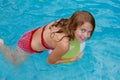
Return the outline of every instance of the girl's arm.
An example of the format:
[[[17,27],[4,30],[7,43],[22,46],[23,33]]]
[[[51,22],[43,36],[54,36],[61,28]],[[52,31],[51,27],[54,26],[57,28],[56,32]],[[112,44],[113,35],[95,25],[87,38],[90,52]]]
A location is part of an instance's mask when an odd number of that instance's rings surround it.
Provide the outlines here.
[[[66,59],[61,59],[61,58],[69,49],[69,41],[67,41],[63,39],[62,41],[57,44],[59,46],[56,46],[56,47],[50,54],[48,58],[48,63],[52,64],[56,64],[68,62],[72,62],[77,60],[81,58],[83,54],[83,51],[82,53],[83,50],[75,57]]]
[[[80,53],[76,56],[72,58],[66,59],[62,59],[58,60],[55,64],[63,63],[68,62],[72,62],[80,59],[83,55],[83,51],[85,47],[85,42],[84,42],[80,44],[81,49],[80,47]]]
[[[62,40],[57,43],[55,48],[54,49],[50,54],[47,61],[49,62],[47,63],[54,64],[58,64],[57,60],[58,62],[60,60],[61,62],[61,58],[69,49],[69,40],[64,38]],[[65,63],[66,61],[69,62],[69,60],[67,61],[66,59]]]
[[[83,53],[81,51],[76,57],[65,59],[61,59],[55,62],[57,63],[54,64],[58,64],[68,62],[72,62],[78,60],[82,57]]]
[[[62,56],[69,50],[69,46],[68,45],[70,44],[65,45],[67,42],[63,44],[61,43],[57,45],[60,45],[56,47],[51,53],[48,58],[48,63],[52,64],[56,64],[68,62],[72,62],[77,60],[81,58],[83,54],[81,51],[76,57],[65,59],[61,59]]]

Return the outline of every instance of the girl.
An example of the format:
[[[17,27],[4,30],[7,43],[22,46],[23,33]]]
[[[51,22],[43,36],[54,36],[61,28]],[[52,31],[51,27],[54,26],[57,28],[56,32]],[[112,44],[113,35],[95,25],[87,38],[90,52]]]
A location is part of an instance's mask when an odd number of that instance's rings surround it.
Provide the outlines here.
[[[38,28],[28,32],[24,34],[20,40],[18,42],[18,50],[17,48],[15,52],[10,51],[9,47],[4,46],[3,43],[2,39],[0,40],[1,46],[1,50],[3,51],[4,55],[8,57],[16,64],[20,63],[26,59],[27,59],[30,54],[35,53],[41,53],[45,50],[52,50],[52,51],[49,56],[47,60],[49,64],[57,64],[66,62],[70,62],[75,61],[81,57],[82,53],[81,51],[77,56],[76,56],[72,58],[64,59],[60,58],[68,51],[69,51],[70,47],[70,42],[76,39],[78,41],[81,43],[84,42],[89,39],[92,35],[94,31],[95,26],[95,22],[94,18],[91,13],[90,13],[86,11],[77,11],[69,18],[65,19],[61,19],[51,23],[41,28]]]

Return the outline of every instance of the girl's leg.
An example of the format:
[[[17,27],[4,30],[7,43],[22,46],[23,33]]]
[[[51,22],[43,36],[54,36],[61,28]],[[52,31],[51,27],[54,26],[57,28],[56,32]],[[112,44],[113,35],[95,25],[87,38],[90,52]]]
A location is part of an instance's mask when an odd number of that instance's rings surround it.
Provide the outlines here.
[[[20,64],[26,61],[30,56],[30,54],[23,51],[22,49],[18,48],[13,52],[14,61],[15,59],[14,63],[16,64]]]
[[[9,57],[9,59],[13,60],[13,56],[9,48],[10,47],[4,46],[4,42],[1,38],[0,40],[0,49],[4,54],[5,57]]]
[[[25,60],[29,58],[30,54],[29,54],[25,52],[19,48],[18,48],[14,51],[11,50],[10,47],[4,45],[4,42],[1,38],[0,40],[0,49],[5,57],[8,59],[10,59],[10,60],[13,64],[18,65],[25,61]]]

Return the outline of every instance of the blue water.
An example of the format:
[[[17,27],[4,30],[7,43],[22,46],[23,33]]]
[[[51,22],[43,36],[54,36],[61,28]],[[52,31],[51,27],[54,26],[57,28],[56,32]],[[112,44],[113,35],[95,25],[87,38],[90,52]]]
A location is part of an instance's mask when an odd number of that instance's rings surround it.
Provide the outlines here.
[[[46,62],[46,60],[48,56],[47,51],[42,54],[35,54],[31,56],[28,60],[21,65],[16,67],[7,61],[5,61],[2,54],[0,52],[0,80],[119,80],[120,78],[120,17],[120,0],[91,0],[87,1],[83,0],[34,0],[0,0],[0,38],[2,38],[5,40],[5,44],[14,48],[16,47],[18,41],[22,35],[24,33],[29,30],[33,29],[39,26],[43,26],[55,20],[62,18],[66,18],[72,15],[72,13],[76,11],[77,10],[86,10],[91,12],[94,16],[96,20],[96,28],[91,40],[88,41],[84,52],[84,55],[81,60],[80,60],[68,65],[67,64],[51,65]]]

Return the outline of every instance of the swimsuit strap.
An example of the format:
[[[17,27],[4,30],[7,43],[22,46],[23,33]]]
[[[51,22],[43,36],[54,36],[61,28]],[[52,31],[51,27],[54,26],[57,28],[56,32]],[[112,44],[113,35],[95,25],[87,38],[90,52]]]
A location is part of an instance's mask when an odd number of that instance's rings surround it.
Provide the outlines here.
[[[43,34],[45,30],[45,27],[47,26],[43,27],[41,34],[41,42],[43,46],[47,49],[54,49],[50,47],[49,46],[45,41],[43,35]]]
[[[31,52],[33,52],[40,53],[44,51],[38,51],[34,50],[31,46],[31,41],[32,43],[33,34],[40,28],[36,28],[36,29],[32,31],[32,34],[30,40],[30,44],[29,44]]]

